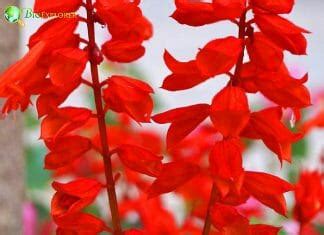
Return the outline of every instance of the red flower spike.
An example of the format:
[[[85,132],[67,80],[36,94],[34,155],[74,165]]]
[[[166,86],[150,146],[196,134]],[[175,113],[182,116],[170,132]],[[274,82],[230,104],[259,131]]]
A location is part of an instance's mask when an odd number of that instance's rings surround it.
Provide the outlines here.
[[[282,114],[282,109],[279,107],[273,107],[257,112],[251,114],[249,123],[248,124],[241,134],[242,136],[253,139],[262,139],[266,146],[270,149],[277,154],[281,162],[284,160],[290,162],[291,158],[290,153],[290,148],[291,144],[297,141],[301,138],[301,134],[296,134],[292,132],[281,122]]]
[[[51,141],[46,143],[49,149],[50,149],[50,153],[47,154],[45,158],[45,168],[53,170],[71,164],[75,160],[91,149],[91,141],[87,138],[79,136],[66,136],[56,139],[55,141]]]
[[[214,23],[220,20],[221,20],[217,15],[213,6],[212,3],[208,3],[201,0],[194,1],[188,0],[175,0],[175,3],[177,8],[175,12],[173,13],[171,17],[181,24],[184,24],[192,26],[202,26],[202,25]]]
[[[283,53],[282,49],[278,47],[267,38],[263,33],[257,32],[258,33],[254,33],[253,38],[249,38],[247,44],[247,49],[251,60],[253,64],[255,64],[258,68],[268,70],[276,70],[282,65],[283,61]]]
[[[286,215],[286,203],[283,194],[293,189],[291,185],[287,182],[275,176],[269,174],[257,172],[245,172],[244,182],[243,186],[251,195],[262,203],[271,208],[277,212],[282,215]]]
[[[196,129],[198,125],[202,122],[208,117],[209,113],[210,106],[207,104],[199,104],[191,106],[183,107],[175,109],[156,115],[152,119],[156,122],[162,124],[171,123],[167,135],[167,145],[168,149],[173,147],[184,139],[188,135],[194,130]]]
[[[200,169],[197,165],[191,163],[185,162],[173,162],[171,163],[167,163],[163,165],[162,169],[160,174],[149,189],[148,192],[148,197],[151,198],[158,196],[161,194],[168,193],[174,190],[190,180],[199,173]]]
[[[304,33],[308,33],[310,32],[295,25],[286,19],[282,17],[276,15],[268,14],[255,14],[255,21],[258,26],[263,33],[272,41],[281,48],[290,51],[292,54],[301,55],[307,54],[306,53],[307,42],[303,34]]]
[[[38,42],[42,41],[46,41],[46,53],[50,53],[54,50],[62,48],[70,47],[74,48],[78,47],[80,39],[79,35],[73,34],[78,24],[78,18],[57,18],[48,21],[39,28],[36,33],[35,33],[30,37],[28,46],[31,48],[35,46]]]
[[[140,173],[148,175],[148,176],[157,177],[161,171],[162,167],[162,162],[160,161],[164,158],[159,156],[158,156],[147,150],[143,148],[137,146],[131,145],[123,145],[119,147],[118,147],[116,151],[119,157],[125,166],[132,170],[136,171]]]
[[[303,225],[309,223],[320,211],[324,209],[324,185],[322,180],[323,176],[321,173],[316,171],[310,172],[305,171],[301,173],[299,180],[296,185],[295,190],[295,200],[296,202],[294,210],[294,217]]]
[[[54,217],[54,222],[58,225],[60,233],[59,231],[58,234],[71,235],[71,232],[74,232],[74,234],[79,234],[94,235],[104,231],[111,231],[105,224],[103,221],[89,214],[83,213],[77,213],[73,214],[69,214],[67,215]],[[68,232],[70,233],[66,233],[66,231]]]
[[[106,103],[107,108],[112,110],[116,112],[121,112],[126,113],[136,121],[139,122],[149,122],[153,107],[153,101],[151,97],[150,98],[150,93],[153,93],[153,89],[146,83],[136,79],[124,76],[113,76],[107,80],[108,87],[104,91],[104,99]]]
[[[232,1],[224,0],[213,0],[213,6],[215,10],[217,16],[222,19],[231,19],[240,18],[246,8],[246,0],[230,0]]]
[[[223,134],[224,137],[231,136],[238,136],[245,127],[249,120],[250,113],[247,96],[244,91],[240,87],[227,86],[216,95],[213,99],[210,112],[211,118],[216,130]]]
[[[211,152],[209,157],[209,161],[211,173],[214,177],[219,177],[226,180],[237,180],[241,176],[243,172],[242,163],[242,152],[243,150],[239,139],[233,139],[229,139],[217,142],[215,144]]]
[[[210,42],[199,51],[196,58],[197,64],[203,75],[211,77],[222,74],[227,72],[235,65],[242,50],[243,49],[242,44],[242,40],[231,36],[229,37],[220,39],[216,39]]]
[[[108,60],[115,61],[113,62],[128,63],[137,60],[145,54],[145,49],[141,44],[141,42],[131,41],[113,40],[111,40],[102,45],[102,52]]]
[[[65,48],[55,51],[55,52],[52,58],[52,62],[49,68],[50,77],[54,85],[59,86],[64,86],[68,83],[76,80],[80,80],[85,67],[88,60],[87,52],[80,49],[69,48]]]
[[[93,202],[96,198],[102,188],[102,184],[95,180],[91,179],[87,179],[79,179],[69,183],[64,184],[56,182],[52,184],[53,188],[57,191],[54,196],[52,200],[51,209],[51,214],[56,217],[64,215],[77,213]]]
[[[64,135],[84,125],[90,118],[93,113],[89,110],[84,108],[66,107],[64,108],[59,108],[54,112],[45,117],[46,118],[42,121],[41,128],[41,137],[39,138],[46,140],[59,137]]]
[[[34,12],[37,13],[43,13],[41,12],[50,13],[68,13],[75,12],[81,6],[82,2],[82,0],[54,0],[56,1],[48,0],[36,0],[35,3],[34,8]]]
[[[277,1],[269,0],[250,0],[250,3],[253,9],[257,11],[259,9],[270,12],[276,14],[286,14],[291,12],[294,5],[294,0],[275,0]]]
[[[165,78],[164,82],[163,83],[162,88],[171,91],[175,91],[188,89],[193,87],[203,82],[208,79],[208,77],[201,74],[201,72],[197,66],[197,64],[195,60],[194,60],[187,62],[180,62],[175,59],[168,51],[165,51],[164,56],[164,60],[170,71],[172,71],[172,74]]]

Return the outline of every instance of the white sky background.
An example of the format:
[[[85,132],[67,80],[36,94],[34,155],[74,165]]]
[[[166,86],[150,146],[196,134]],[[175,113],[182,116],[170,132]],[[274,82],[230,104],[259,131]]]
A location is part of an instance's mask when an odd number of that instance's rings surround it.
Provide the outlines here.
[[[174,10],[173,0],[142,0],[141,6],[145,16],[154,24],[154,36],[150,41],[145,44],[147,51],[144,57],[139,60],[135,63],[146,76],[156,92],[156,96],[162,101],[163,106],[163,110],[176,107],[205,102],[209,104],[213,96],[227,81],[227,78],[219,76],[204,83],[192,89],[178,92],[170,92],[159,89],[163,80],[169,73],[163,61],[163,53],[166,48],[179,60],[189,60],[194,58],[199,48],[203,47],[206,43],[213,39],[233,35],[237,35],[237,30],[236,26],[226,21],[219,23],[202,27],[191,27],[178,24],[176,21],[169,17]],[[289,67],[301,71],[308,71],[310,76],[308,84],[314,94],[324,89],[323,83],[324,79],[324,0],[296,0],[296,4],[292,14],[290,14],[288,18],[298,25],[306,28],[312,32],[309,36],[308,57],[292,56],[287,53],[286,61]],[[39,19],[26,19],[26,25],[22,30],[22,39],[21,48],[24,53],[27,49],[26,45],[29,37],[43,22]],[[319,156],[320,151],[324,149],[324,133],[315,132],[311,137],[313,146],[309,154],[315,157]],[[107,31],[99,27],[97,30],[99,44],[109,37]],[[32,7],[34,0],[26,0],[21,4],[25,7]],[[81,27],[81,34],[85,35],[85,29]],[[78,97],[72,100],[79,102]],[[312,165],[317,165],[313,159]],[[250,101],[254,102],[253,97]]]

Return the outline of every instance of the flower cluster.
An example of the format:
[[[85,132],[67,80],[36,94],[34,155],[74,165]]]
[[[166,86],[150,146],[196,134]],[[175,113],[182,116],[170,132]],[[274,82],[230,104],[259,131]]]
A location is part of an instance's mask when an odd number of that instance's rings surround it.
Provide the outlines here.
[[[87,17],[63,18],[50,19],[44,24],[31,36],[28,44],[29,50],[24,57],[5,71],[0,77],[0,96],[7,99],[1,113],[5,114],[18,109],[24,112],[31,102],[33,96],[37,96],[36,104],[39,118],[41,118],[41,132],[40,137],[49,149],[45,159],[45,168],[63,174],[64,170],[70,168],[70,174],[74,163],[87,154],[91,153],[93,157],[98,154],[102,155],[105,176],[106,182],[100,177],[82,177],[67,183],[54,182],[53,187],[56,192],[52,200],[51,214],[57,226],[57,234],[97,234],[103,231],[112,231],[118,235],[122,235],[115,188],[115,176],[112,170],[111,155],[117,154],[120,160],[127,169],[151,176],[156,176],[161,168],[161,157],[136,143],[122,144],[116,146],[108,145],[105,116],[108,111],[127,114],[137,122],[149,122],[153,106],[151,95],[153,91],[151,87],[143,81],[121,75],[114,75],[102,81],[99,80],[98,66],[103,60],[104,55],[109,61],[120,62],[131,62],[144,55],[145,49],[142,44],[152,36],[153,32],[151,23],[144,17],[139,6],[140,1],[122,0],[99,0],[94,3],[90,0],[84,2],[80,0],[69,0],[49,1],[35,0],[34,12],[61,13],[75,12],[82,8],[86,9]],[[102,189],[107,189],[111,211],[113,228],[109,227],[102,219],[85,212],[84,209],[95,201]],[[64,102],[80,85],[86,85],[93,90],[95,99],[96,111],[83,107],[64,106]],[[103,44],[101,48],[95,42],[95,26],[96,22],[106,27],[112,39]],[[87,25],[88,39],[81,38],[76,32],[78,26],[83,23]],[[83,77],[86,65],[90,64],[92,82]],[[89,123],[96,123],[94,137],[87,133]]]
[[[302,138],[312,127],[323,127],[323,111],[301,126],[301,133],[287,127],[284,117],[287,110],[293,114],[296,121],[300,120],[302,109],[310,105],[310,94],[305,85],[308,78],[307,74],[300,78],[293,77],[284,62],[285,51],[295,55],[306,55],[307,42],[304,35],[308,32],[280,15],[291,13],[294,4],[294,0],[175,0],[176,9],[172,16],[178,23],[196,27],[228,20],[238,27],[238,35],[214,39],[201,48],[194,59],[186,62],[179,61],[166,50],[164,54],[164,61],[171,74],[164,79],[162,88],[171,91],[187,90],[219,75],[228,76],[228,84],[215,94],[210,103],[196,104],[167,111],[151,117],[154,104],[152,98],[153,89],[145,82],[128,76],[117,74],[100,80],[98,68],[105,58],[111,62],[126,63],[133,62],[145,54],[144,42],[153,36],[153,27],[140,10],[140,0],[60,0],[52,1],[36,0],[34,11],[54,14],[86,11],[86,18],[79,14],[74,18],[51,18],[31,36],[28,44],[29,50],[25,56],[0,75],[0,97],[7,99],[1,112],[5,115],[19,109],[24,112],[35,99],[39,119],[41,119],[40,136],[48,149],[44,164],[46,169],[53,171],[53,187],[55,191],[51,204],[51,215],[56,225],[56,235],[92,235],[106,233],[117,235],[237,235],[278,234],[281,228],[271,225],[251,223],[251,217],[263,217],[263,205],[282,215],[288,215],[284,193],[294,190],[296,202],[293,212],[294,218],[301,226],[301,234],[307,234],[308,225],[324,207],[322,176],[320,172],[303,172],[295,186],[272,174],[244,169],[243,154],[253,140],[259,140],[278,157],[280,164],[291,161],[291,146]],[[185,218],[180,225],[174,216],[165,206],[160,195],[174,191],[185,203]],[[66,106],[65,100],[81,86],[93,91],[95,108]],[[170,124],[166,139],[167,160],[163,161],[164,145],[159,133],[133,127],[133,123],[146,123],[152,121],[161,124]],[[108,218],[104,219],[89,208],[100,200],[104,190],[108,196],[109,202]],[[273,105],[259,110],[253,109],[247,96],[257,93],[263,95]],[[98,23],[111,37],[100,47],[96,43],[95,27]],[[122,225],[134,211],[138,216],[131,229],[125,230]],[[76,32],[80,24],[86,24],[88,39],[83,38]],[[90,78],[86,71],[87,65],[90,69]],[[61,179],[74,179],[64,183]]]
[[[178,91],[192,88],[213,77],[224,74],[229,76],[228,84],[213,97],[211,104],[198,104],[174,109],[154,116],[153,120],[159,124],[171,123],[167,136],[167,146],[171,155],[176,154],[174,161],[164,165],[161,172],[149,190],[149,195],[154,196],[172,191],[183,185],[194,181],[199,185],[207,185],[209,189],[203,198],[209,202],[201,200],[201,204],[193,208],[194,213],[205,220],[203,234],[207,234],[211,231],[217,231],[221,234],[277,234],[279,229],[271,226],[249,224],[249,220],[238,212],[238,207],[252,197],[282,215],[286,215],[286,205],[284,193],[294,189],[289,183],[273,175],[245,170],[242,163],[242,157],[244,148],[243,139],[262,140],[266,147],[277,155],[281,163],[291,160],[290,148],[292,144],[301,138],[302,134],[292,132],[283,121],[283,109],[291,109],[298,120],[300,116],[300,110],[310,105],[310,95],[304,84],[307,80],[307,74],[299,80],[291,76],[284,62],[284,50],[296,55],[306,54],[306,40],[304,36],[308,31],[297,26],[280,15],[290,13],[295,2],[288,0],[279,1],[255,0],[233,0],[229,1],[215,0],[211,2],[201,1],[175,0],[176,10],[171,17],[180,23],[195,27],[227,20],[237,25],[239,29],[237,37],[232,36],[212,40],[200,49],[195,59],[185,62],[178,61],[167,50],[164,55],[164,60],[171,73],[164,81],[162,87],[170,91]],[[207,133],[208,144],[203,146],[203,155],[210,149],[208,164],[200,158],[191,158],[181,153],[186,137],[208,118],[212,121]],[[261,110],[252,110],[247,97],[247,93],[260,93],[272,102],[274,106]],[[197,149],[203,141],[200,134],[199,137],[184,147]],[[194,194],[186,193],[194,199]]]

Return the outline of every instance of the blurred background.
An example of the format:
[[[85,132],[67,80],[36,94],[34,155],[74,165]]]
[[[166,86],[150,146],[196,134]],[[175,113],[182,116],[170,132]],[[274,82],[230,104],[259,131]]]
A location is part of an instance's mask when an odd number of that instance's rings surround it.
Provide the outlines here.
[[[43,162],[46,151],[42,142],[38,140],[39,134],[38,128],[39,124],[34,110],[32,109],[22,115],[17,113],[0,122],[0,223],[0,234],[22,234],[27,235],[50,234],[52,225],[49,219],[49,203],[53,192],[50,190],[51,173],[43,169]],[[235,26],[227,22],[223,22],[213,25],[195,28],[178,24],[170,16],[174,9],[173,0],[142,0],[141,5],[145,16],[154,24],[154,37],[146,43],[146,53],[144,57],[130,65],[104,64],[101,69],[102,78],[109,76],[112,71],[140,77],[146,80],[155,90],[156,112],[162,111],[181,106],[203,102],[210,103],[213,96],[221,87],[225,85],[227,80],[221,76],[210,80],[192,89],[179,92],[170,92],[159,89],[163,80],[169,73],[163,61],[162,52],[166,49],[179,60],[187,61],[194,57],[198,49],[202,47],[212,39],[230,35],[237,35]],[[323,109],[324,97],[324,0],[297,0],[293,13],[288,17],[295,23],[310,30],[312,34],[308,35],[308,56],[293,56],[286,53],[286,61],[291,73],[299,78],[308,71],[309,79],[307,84],[311,91],[314,106],[305,110],[305,119],[311,118]],[[319,128],[313,128],[305,139],[294,145],[293,153],[294,157],[292,165],[284,164],[282,168],[275,157],[262,144],[256,143],[246,152],[245,165],[247,169],[272,172],[294,182],[300,169],[318,169],[324,154],[324,132]],[[25,26],[21,27],[6,23],[2,17],[0,23],[0,66],[1,71],[27,51],[28,38],[44,21],[40,19],[25,19]],[[91,95],[82,90],[69,97],[65,104],[84,105],[90,106]],[[181,207],[181,203],[175,195],[167,195],[166,200],[170,208],[177,214]],[[153,130],[165,137],[166,128],[154,124],[146,124],[143,128]],[[97,27],[98,45],[108,39],[108,35],[105,28]],[[251,103],[257,107],[269,104],[260,96],[254,95],[249,98]],[[33,0],[23,0],[19,3],[22,8],[33,8]],[[4,9],[7,5],[18,5],[16,1],[0,0],[0,8]],[[269,212],[269,220],[278,220],[273,213]],[[293,204],[293,195],[288,195],[289,205]],[[80,34],[85,36],[85,29],[80,26]],[[287,229],[287,234],[295,234]],[[293,225],[286,223],[288,227]]]

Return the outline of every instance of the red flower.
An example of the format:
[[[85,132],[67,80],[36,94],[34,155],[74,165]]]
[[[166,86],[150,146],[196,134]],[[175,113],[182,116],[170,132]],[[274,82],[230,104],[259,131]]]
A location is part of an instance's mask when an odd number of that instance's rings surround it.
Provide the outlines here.
[[[55,217],[68,214],[73,214],[79,212],[94,201],[102,188],[102,184],[92,179],[79,179],[72,182],[64,184],[56,182],[52,184],[53,188],[57,191],[54,196],[52,200],[51,209],[51,214]]]
[[[108,60],[124,63],[128,63],[138,59],[144,55],[145,53],[145,49],[141,44],[141,42],[131,41],[109,40],[111,41],[106,42],[102,47],[102,51]]]
[[[201,49],[196,58],[198,67],[205,76],[211,77],[222,74],[227,72],[234,66],[237,61],[240,54],[243,48],[242,46],[242,42],[240,39],[233,37],[228,37],[221,39],[216,39],[208,43],[205,47]]]
[[[36,0],[35,3],[34,8],[34,12],[39,13],[43,12],[50,13],[59,13],[68,12],[68,13],[76,11],[81,6],[82,2],[82,0],[58,0],[54,1],[48,0]]]
[[[245,176],[243,186],[251,195],[262,203],[271,208],[280,214],[286,215],[286,203],[283,194],[287,192],[292,190],[292,186],[287,182],[275,176],[269,174],[257,172],[245,172]]]
[[[51,64],[49,68],[49,74],[53,84],[59,86],[63,86],[67,83],[72,82],[76,80],[80,80],[85,67],[88,60],[87,52],[80,49],[70,48],[65,48],[55,51],[53,55]]]
[[[40,65],[40,59],[44,51],[46,44],[43,42],[39,42],[20,60],[16,63],[8,68],[0,77],[0,97],[7,98],[7,100],[2,110],[3,113],[8,113],[12,110],[16,110],[20,108],[23,112],[28,106],[30,102],[30,96],[32,95],[35,88],[35,84],[37,84],[44,79],[47,74],[47,69]]]
[[[295,25],[286,19],[282,17],[276,15],[270,14],[256,14],[255,19],[256,23],[262,32],[272,41],[281,48],[289,51],[293,54],[301,55],[306,54],[307,43],[303,33],[308,33],[310,32]]]
[[[299,180],[296,185],[295,190],[295,198],[296,202],[294,210],[294,215],[297,220],[303,225],[309,223],[320,211],[324,209],[324,187],[322,179],[323,179],[323,175],[319,172],[315,171],[311,172],[306,171],[301,173]]]
[[[68,47],[77,48],[80,40],[79,35],[73,34],[78,25],[78,18],[56,18],[48,21],[39,28],[36,33],[35,33],[30,37],[28,46],[31,48],[35,46],[38,42],[42,41],[46,42],[46,47],[45,54],[50,53],[57,49]],[[46,58],[44,58],[45,63],[46,62]]]
[[[248,123],[250,114],[248,102],[247,97],[243,89],[236,87],[231,86],[227,86],[216,95],[213,99],[210,112],[211,118],[216,130],[217,130],[226,137],[229,136],[238,136]]]
[[[164,158],[159,156],[158,156],[147,150],[143,148],[133,145],[122,145],[116,149],[116,151],[123,164],[130,169],[138,172],[144,174],[151,176],[158,176],[161,171],[162,166],[162,162],[160,161]]]
[[[216,142],[210,154],[209,158],[209,162],[212,176],[214,177],[218,177],[225,180],[238,180],[243,173],[242,162],[242,147],[239,139],[230,139]]]
[[[200,26],[202,25],[214,23],[220,20],[220,19],[216,14],[215,10],[212,4],[212,3],[205,2],[202,0],[193,1],[189,0],[175,0],[176,7],[176,11],[172,14],[172,18],[173,18],[182,24],[186,24],[192,26]]]
[[[108,29],[112,37],[111,40],[107,41],[102,47],[103,54],[110,60],[118,62],[128,63],[138,59],[144,55],[145,49],[142,45],[143,41],[150,39],[153,34],[152,24],[142,15],[142,11],[138,6],[139,2],[123,1],[119,1],[110,2],[98,1],[95,6],[99,16],[103,22],[107,24]]]
[[[79,136],[66,136],[58,138],[54,141],[50,141],[46,142],[47,147],[50,149],[50,153],[47,154],[45,158],[45,169],[55,169],[66,166],[70,164],[75,160],[80,157],[89,150],[91,149],[91,141],[87,138]]]
[[[291,160],[290,150],[291,148],[291,144],[297,141],[301,138],[301,135],[293,133],[281,122],[282,116],[282,109],[279,107],[273,107],[275,108],[270,108],[257,112],[251,114],[249,123],[243,131],[242,136],[253,139],[262,139],[266,146],[279,156],[280,161],[284,160],[289,161]]]
[[[103,221],[89,214],[83,213],[79,213],[71,214],[55,217],[54,218],[55,223],[58,225],[58,230],[57,228],[56,234],[61,235],[72,235],[81,234],[94,235],[104,231],[111,232],[111,229],[107,227]]]
[[[219,18],[224,19],[231,19],[240,18],[246,8],[246,0],[230,0],[232,1],[224,0],[213,0],[213,4],[215,11],[215,12]]]
[[[126,113],[130,116],[136,121],[141,122],[149,122],[151,113],[153,108],[153,101],[149,94],[153,92],[152,88],[147,84],[143,82],[129,77],[121,76],[113,76],[107,80],[108,87],[104,91],[104,97],[107,107],[107,109],[111,109],[116,112],[121,112]]]
[[[191,179],[198,174],[200,170],[198,166],[194,164],[186,162],[173,162],[171,163],[167,163],[163,165],[161,172],[153,183],[151,187],[149,188],[148,193],[149,198],[152,198],[164,193],[167,193],[173,191],[180,186]]]
[[[66,107],[64,108],[60,108],[56,110],[56,112],[51,113],[47,116],[45,118],[42,122],[41,127],[41,138],[45,140],[54,139],[58,137],[63,136],[68,133],[73,131],[78,128],[84,125],[90,118],[92,114],[90,110],[83,108]]]
[[[271,41],[262,33],[260,32],[256,32],[258,33],[254,33],[253,37],[248,39],[247,46],[247,48],[251,62],[259,68],[261,69],[268,70],[276,70],[282,65],[283,61],[283,53],[282,49],[277,46]]]
[[[260,10],[268,11],[275,14],[285,14],[290,13],[292,9],[294,4],[294,0],[275,0],[277,1],[269,0],[250,0],[250,3],[253,8],[253,10],[257,10],[262,9]]]
[[[203,82],[209,78],[203,75],[199,69],[195,60],[190,61],[186,62],[180,62],[175,59],[168,51],[165,51],[164,56],[164,60],[170,71],[172,71],[172,74],[165,78],[163,83],[162,88],[170,91],[174,91],[188,89],[193,87]]]
[[[167,137],[167,145],[168,149],[172,148],[181,141],[194,130],[198,127],[197,126],[207,118],[209,114],[209,110],[210,106],[206,104],[198,104],[192,106],[184,107],[175,109],[156,115],[152,118],[155,122],[162,124],[171,123],[171,125],[168,130]]]
[[[234,207],[217,203],[213,207],[211,214],[212,222],[215,227],[221,232],[216,234],[228,234],[261,235],[277,235],[280,229],[276,227],[265,225],[257,224],[259,225],[249,225],[249,220],[240,214],[238,212]]]

